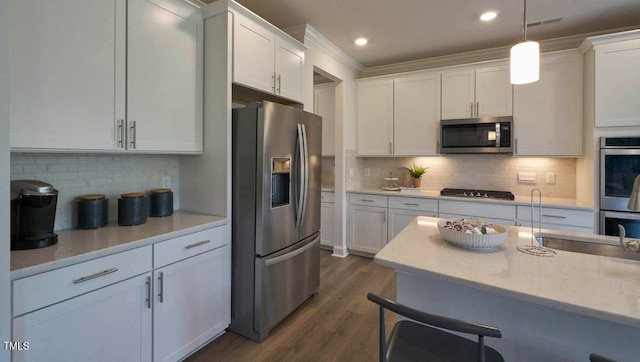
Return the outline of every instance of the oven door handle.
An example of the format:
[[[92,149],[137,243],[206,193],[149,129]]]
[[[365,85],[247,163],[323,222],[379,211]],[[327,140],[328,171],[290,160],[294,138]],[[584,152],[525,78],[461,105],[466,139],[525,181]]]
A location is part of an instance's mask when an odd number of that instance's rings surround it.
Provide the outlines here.
[[[629,220],[640,221],[640,213],[623,212],[609,211],[602,211],[603,215],[603,218],[610,218],[623,219]]]

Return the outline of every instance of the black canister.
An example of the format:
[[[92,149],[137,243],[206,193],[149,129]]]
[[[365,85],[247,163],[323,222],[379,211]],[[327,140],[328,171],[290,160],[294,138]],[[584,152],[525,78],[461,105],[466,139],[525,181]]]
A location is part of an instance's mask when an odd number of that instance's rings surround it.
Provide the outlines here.
[[[77,198],[77,229],[94,229],[106,226],[108,223],[108,199],[102,194],[93,194],[89,195],[82,195]]]
[[[148,198],[141,192],[137,193],[132,193],[122,194],[118,201],[118,224],[122,226],[128,226],[142,224],[147,221],[148,208],[147,204]]]
[[[150,191],[150,211],[149,216],[154,217],[160,217],[169,216],[173,214],[173,192],[169,189],[155,189]]]

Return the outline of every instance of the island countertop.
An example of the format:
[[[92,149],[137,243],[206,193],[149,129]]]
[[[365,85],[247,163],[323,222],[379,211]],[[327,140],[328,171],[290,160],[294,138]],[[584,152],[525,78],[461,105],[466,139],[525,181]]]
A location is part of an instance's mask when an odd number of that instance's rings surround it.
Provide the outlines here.
[[[437,226],[438,218],[418,217],[399,234],[374,257],[377,263],[405,272],[438,279],[468,287],[553,308],[635,327],[640,327],[640,262],[636,261],[557,250],[557,255],[553,257],[538,257],[518,252],[517,245],[531,245],[531,228],[505,226],[509,233],[506,241],[493,252],[478,252],[461,249],[446,242],[439,232]],[[606,236],[543,230],[543,234],[564,235],[586,241],[617,244],[617,238]]]

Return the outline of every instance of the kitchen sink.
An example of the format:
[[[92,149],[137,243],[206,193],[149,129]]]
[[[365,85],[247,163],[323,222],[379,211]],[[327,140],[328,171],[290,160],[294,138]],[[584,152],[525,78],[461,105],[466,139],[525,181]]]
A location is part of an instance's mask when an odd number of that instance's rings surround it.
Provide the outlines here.
[[[582,253],[619,258],[634,260],[640,260],[640,253],[624,250],[620,245],[614,245],[588,242],[577,240],[547,236],[537,236],[537,240],[544,246],[551,249]]]

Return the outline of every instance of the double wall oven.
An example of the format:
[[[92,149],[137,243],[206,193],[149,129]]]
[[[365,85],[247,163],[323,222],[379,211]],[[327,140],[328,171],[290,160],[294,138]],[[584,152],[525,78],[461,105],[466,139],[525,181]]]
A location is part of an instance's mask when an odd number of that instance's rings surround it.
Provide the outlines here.
[[[608,138],[602,137],[600,148],[600,234],[618,236],[618,224],[624,225],[627,237],[640,238],[640,213],[630,211],[627,206],[632,190],[635,178],[640,174],[640,137],[626,137]]]

